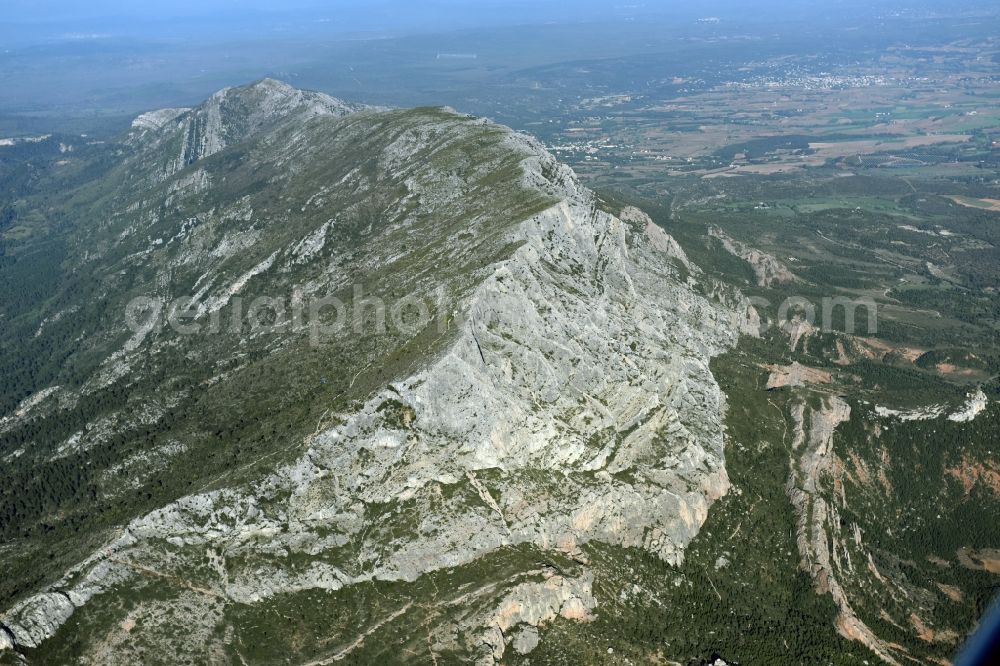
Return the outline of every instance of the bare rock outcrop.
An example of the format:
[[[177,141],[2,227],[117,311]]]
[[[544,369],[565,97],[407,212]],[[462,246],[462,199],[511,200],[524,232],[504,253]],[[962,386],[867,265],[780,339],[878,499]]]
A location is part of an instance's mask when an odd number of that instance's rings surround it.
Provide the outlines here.
[[[758,286],[769,287],[776,283],[789,283],[798,279],[785,265],[774,256],[763,251],[749,246],[730,237],[718,227],[710,227],[709,235],[720,240],[726,251],[748,263],[754,272]]]
[[[839,611],[835,623],[838,632],[846,638],[861,642],[888,664],[899,664],[895,650],[899,647],[882,640],[855,612],[847,592],[838,578],[840,515],[836,505],[826,500],[833,489],[823,485],[837,477],[836,457],[832,450],[834,434],[837,426],[851,418],[851,407],[840,397],[826,397],[820,409],[812,409],[799,402],[796,408],[799,414],[794,420],[796,428],[795,440],[808,444],[792,462],[787,491],[795,511],[797,524],[796,536],[802,567],[812,578],[817,592],[831,596]],[[807,411],[810,416],[807,431],[803,415]]]

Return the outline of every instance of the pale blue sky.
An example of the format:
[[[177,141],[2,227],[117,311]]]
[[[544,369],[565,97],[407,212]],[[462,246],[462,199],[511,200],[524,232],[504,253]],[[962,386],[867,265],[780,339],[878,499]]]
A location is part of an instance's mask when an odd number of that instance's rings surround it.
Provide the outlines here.
[[[675,11],[689,13],[740,10],[762,11],[784,9],[827,8],[846,5],[863,6],[898,4],[929,5],[945,0],[846,0],[702,0],[695,2],[683,0],[89,0],[4,0],[0,22],[41,21],[125,17],[146,20],[168,18],[172,19],[217,14],[237,16],[245,12],[288,13],[307,11],[335,15],[342,13],[348,17],[363,13],[374,14],[390,14],[415,18],[424,15],[445,19],[450,16],[468,19],[478,16],[485,21],[498,21],[504,18],[558,17],[573,18],[574,14],[654,13]]]

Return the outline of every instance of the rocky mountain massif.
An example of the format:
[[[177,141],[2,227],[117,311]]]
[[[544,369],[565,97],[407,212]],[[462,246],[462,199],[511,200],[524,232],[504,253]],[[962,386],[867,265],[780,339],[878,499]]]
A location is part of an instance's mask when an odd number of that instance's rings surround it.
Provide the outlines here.
[[[817,270],[795,248],[813,251],[814,222],[830,240],[862,233],[894,249],[895,217],[860,223],[856,213],[769,219],[696,209],[729,197],[721,180],[677,185],[669,203],[588,190],[533,139],[480,119],[437,108],[396,110],[362,107],[266,80],[221,91],[196,108],[144,113],[118,141],[52,134],[0,142],[0,618],[0,663],[358,663],[511,664],[948,663],[998,589],[1000,482],[996,453],[1000,408],[989,327],[971,329],[964,348],[938,343],[899,302],[880,308],[879,329],[846,329],[848,312],[781,311],[781,301],[882,294],[887,283],[911,282],[940,248],[907,243],[908,265],[863,260],[858,243],[839,241],[837,257],[853,267]]]
[[[392,661],[495,663],[537,650],[540,626],[558,619],[585,623],[600,613],[590,555],[592,544],[642,551],[669,565],[680,565],[712,506],[731,487],[723,457],[726,401],[708,364],[757,328],[754,311],[738,292],[702,274],[673,239],[638,209],[613,207],[587,190],[533,140],[491,123],[442,109],[388,110],[359,107],[268,80],[218,93],[200,107],[143,114],[123,142],[69,164],[58,194],[48,194],[44,253],[25,242],[4,284],[24,294],[4,305],[3,319],[15,336],[4,345],[3,506],[2,661],[43,663],[384,663]],[[305,322],[283,314],[327,296],[340,300]],[[271,299],[254,327],[240,308],[260,296]],[[388,305],[389,323],[383,327],[376,299]],[[57,359],[24,366],[23,357]],[[26,193],[21,208],[40,202]],[[200,330],[179,330],[178,318]],[[32,283],[42,269],[53,278]]]

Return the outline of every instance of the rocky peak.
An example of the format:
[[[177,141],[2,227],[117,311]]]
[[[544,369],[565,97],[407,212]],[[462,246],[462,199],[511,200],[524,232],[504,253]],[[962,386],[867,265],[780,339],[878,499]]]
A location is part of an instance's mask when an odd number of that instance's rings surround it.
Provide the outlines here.
[[[127,142],[140,150],[140,162],[157,161],[155,181],[161,181],[187,166],[249,139],[286,121],[302,121],[319,116],[341,117],[363,109],[364,105],[350,104],[322,93],[297,89],[281,81],[266,78],[244,86],[223,88],[197,107],[162,109],[142,114],[133,121]],[[159,162],[166,156],[166,163]]]

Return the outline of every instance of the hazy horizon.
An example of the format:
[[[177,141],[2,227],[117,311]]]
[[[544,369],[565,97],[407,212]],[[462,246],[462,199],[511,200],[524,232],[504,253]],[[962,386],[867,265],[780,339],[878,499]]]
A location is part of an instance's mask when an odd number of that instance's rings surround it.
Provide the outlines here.
[[[510,85],[521,86],[534,68],[562,62],[649,56],[669,61],[718,44],[732,62],[753,60],[764,54],[796,54],[834,33],[844,59],[890,34],[917,43],[932,41],[969,17],[997,11],[966,1],[757,0],[751,3],[723,0],[705,3],[542,0],[434,0],[423,2],[344,0],[340,2],[252,0],[158,1],[138,5],[120,0],[103,0],[85,5],[67,0],[10,0],[0,20],[0,130],[10,133],[47,127],[24,119],[35,117],[92,119],[125,118],[151,108],[192,104],[220,88],[270,76],[355,101],[393,105],[448,105],[473,113],[502,116],[505,110],[496,107]],[[476,60],[438,61],[438,52],[476,53]],[[894,30],[874,32],[865,28],[876,22],[893,22]]]
[[[982,7],[972,2],[877,0],[868,3],[860,0],[759,0],[752,2],[714,0],[694,4],[680,1],[607,3],[596,0],[470,0],[434,0],[418,2],[395,0],[321,2],[317,0],[292,0],[278,3],[273,0],[189,0],[134,3],[117,0],[101,0],[84,4],[67,0],[48,0],[41,2],[9,0],[0,19],[0,49],[43,41],[89,37],[179,37],[206,34],[222,37],[234,34],[264,35],[276,31],[315,29],[327,32],[391,32],[407,33],[531,23],[562,22],[569,23],[613,17],[625,19],[654,16],[679,18],[712,17],[769,20],[813,14],[819,17],[853,13],[859,15],[886,12],[921,14],[943,9],[949,12],[976,11]]]

